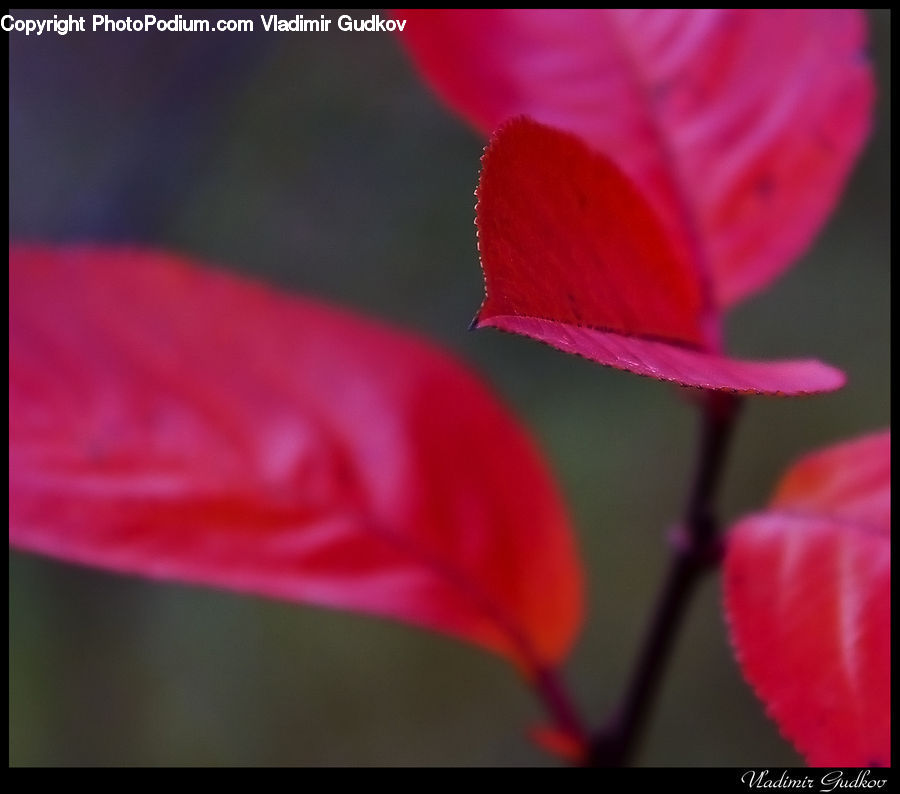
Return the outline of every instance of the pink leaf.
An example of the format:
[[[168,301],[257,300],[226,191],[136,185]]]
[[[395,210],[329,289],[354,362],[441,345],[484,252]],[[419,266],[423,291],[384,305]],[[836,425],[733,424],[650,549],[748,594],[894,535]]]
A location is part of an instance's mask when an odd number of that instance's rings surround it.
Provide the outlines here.
[[[582,574],[560,498],[536,450],[507,412],[474,377],[445,355],[411,336],[315,302],[285,295],[168,254],[121,248],[10,247],[10,546],[124,573],[202,584],[395,618],[473,642],[509,658],[528,674],[559,661],[568,651],[581,620]]]
[[[522,118],[507,123],[497,132],[486,151],[478,191],[477,223],[486,297],[475,323],[533,337],[564,351],[628,371],[691,386],[748,393],[792,395],[829,391],[844,385],[843,373],[816,361],[758,362],[734,360],[719,354],[715,313],[706,300],[702,275],[670,245],[653,212],[631,182],[609,159],[591,151],[574,136]]]
[[[725,604],[733,641],[742,670],[780,728],[814,766],[890,766],[890,435],[887,431],[807,456],[784,477],[768,510],[742,519],[731,533],[725,568]]]
[[[781,480],[772,501],[771,507],[792,511],[825,514],[842,521],[871,525],[884,535],[890,534],[890,431],[885,431],[809,454],[795,464]]]
[[[409,20],[402,38],[422,72],[439,94],[486,134],[510,117],[524,114],[576,134],[614,160],[648,198],[671,238],[711,275],[715,303],[723,308],[764,287],[801,255],[832,210],[869,130],[874,81],[865,54],[865,17],[857,10],[579,10],[403,11],[396,14]]]

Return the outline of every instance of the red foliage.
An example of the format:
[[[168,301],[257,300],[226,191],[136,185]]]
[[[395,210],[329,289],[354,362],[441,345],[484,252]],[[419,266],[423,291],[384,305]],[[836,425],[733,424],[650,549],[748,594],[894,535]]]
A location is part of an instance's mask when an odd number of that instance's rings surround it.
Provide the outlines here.
[[[512,116],[524,115],[577,134],[594,149],[612,157],[646,197],[679,252],[687,252],[710,277],[715,304],[724,308],[767,285],[803,252],[834,207],[850,169],[867,136],[874,90],[870,67],[864,52],[866,38],[865,17],[858,10],[635,10],[580,10],[398,11],[408,22],[402,38],[425,78],[448,103],[487,134]]]
[[[731,533],[725,568],[725,605],[740,666],[780,728],[814,766],[890,766],[890,431],[886,431],[809,455],[787,472],[767,511],[742,519]]]
[[[508,315],[543,318],[570,325],[584,325],[624,335],[665,340],[696,349],[705,347],[704,320],[709,311],[705,286],[692,262],[673,248],[650,207],[629,179],[608,158],[590,151],[578,138],[523,118],[506,123],[494,136],[483,157],[477,209],[479,251],[484,270],[486,296],[478,318]]]
[[[582,577],[567,519],[554,485],[526,434],[475,378],[444,354],[407,334],[165,254],[122,248],[10,247],[10,546],[121,572],[191,582],[390,617],[446,633],[503,654],[527,673],[557,663],[569,649],[582,617]]]
[[[426,78],[449,103],[487,133],[501,125],[487,149],[479,187],[478,227],[487,296],[477,323],[527,335],[606,365],[686,385],[751,394],[799,395],[834,390],[844,384],[843,375],[817,362],[740,362],[721,357],[721,314],[728,306],[769,283],[800,255],[831,211],[868,132],[874,84],[865,56],[865,20],[858,11],[656,10],[524,10],[401,12],[409,21],[402,37]]]
[[[203,584],[397,619],[475,643],[507,658],[529,677],[560,664],[574,640],[582,618],[582,574],[560,497],[529,439],[481,384],[446,355],[398,331],[162,253],[123,248],[10,246],[10,546],[124,573]],[[800,395],[838,389],[844,374],[818,361],[738,361],[722,352],[723,311],[771,282],[801,254],[832,210],[868,131],[873,90],[859,11],[679,10],[408,12],[404,39],[428,79],[447,100],[492,137],[485,154],[478,192],[477,224],[486,295],[475,324],[523,334],[606,365],[688,386],[750,394]],[[741,667],[780,727],[814,765],[869,766],[890,764],[890,571],[889,432],[812,455],[790,470],[767,511],[744,518],[732,532],[726,563],[726,610]],[[537,742],[572,761],[585,760],[585,738],[561,725],[535,731]]]
[[[728,359],[718,353],[718,313],[710,303],[702,271],[671,245],[652,210],[628,178],[610,160],[589,150],[578,138],[523,118],[506,123],[494,136],[483,159],[477,210],[479,245],[487,295],[477,318],[477,326],[490,326],[536,338],[559,349],[632,372],[697,387],[758,394],[795,395],[834,390],[844,384],[841,372],[816,361],[752,362]]]
[[[589,748],[583,738],[572,734],[555,727],[543,724],[534,726],[529,731],[529,736],[533,742],[546,752],[573,765],[583,765],[589,753]]]

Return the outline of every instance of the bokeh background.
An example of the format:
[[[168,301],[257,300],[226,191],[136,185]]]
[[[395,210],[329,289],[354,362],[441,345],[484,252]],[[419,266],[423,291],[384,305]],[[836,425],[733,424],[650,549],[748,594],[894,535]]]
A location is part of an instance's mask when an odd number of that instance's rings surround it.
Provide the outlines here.
[[[474,239],[472,204],[483,140],[444,109],[419,81],[391,33],[263,34],[252,34],[93,34],[9,36],[10,232],[11,239],[125,241],[167,247],[415,329],[459,354],[493,384],[536,435],[565,491],[588,569],[589,620],[565,674],[595,723],[622,687],[665,562],[664,529],[679,512],[692,457],[693,411],[665,384],[603,368],[525,340],[490,332],[465,332],[482,296]],[[451,640],[380,620],[202,589],[120,577],[10,552],[9,565],[9,765],[510,765],[555,763],[528,744],[524,729],[542,716],[530,693],[501,661]],[[787,401],[757,398],[747,405],[727,475],[721,511],[728,518],[762,504],[782,468],[804,451],[889,424],[889,339],[890,13],[869,14],[879,96],[873,136],[835,216],[807,255],[773,289],[741,306],[730,318],[731,349],[747,356],[816,355],[847,370],[851,385],[835,395]],[[740,677],[725,635],[718,578],[709,578],[692,608],[638,762],[671,766],[800,764]]]

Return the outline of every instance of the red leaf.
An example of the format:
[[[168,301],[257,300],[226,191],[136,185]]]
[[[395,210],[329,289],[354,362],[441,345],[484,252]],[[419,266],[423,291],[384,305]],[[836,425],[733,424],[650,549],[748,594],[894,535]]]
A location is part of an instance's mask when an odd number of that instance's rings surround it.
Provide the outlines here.
[[[768,511],[744,518],[732,531],[725,566],[725,606],[740,667],[785,736],[791,740],[813,766],[890,766],[890,435],[888,431],[813,454],[792,468],[782,482]]]
[[[13,547],[125,573],[197,583],[395,618],[455,636],[507,656],[527,673],[558,662],[568,651],[581,619],[582,574],[560,498],[534,447],[507,413],[476,379],[448,357],[412,337],[311,301],[290,297],[167,254],[116,248],[36,248],[10,247],[10,543]]]
[[[596,362],[650,377],[692,387],[754,395],[798,396],[832,391],[844,385],[845,377],[841,372],[816,360],[768,361],[748,361],[697,351],[658,341],[642,339],[570,324],[520,316],[500,315],[480,321],[478,327],[493,327],[539,340],[567,353],[574,353]]]
[[[529,734],[532,741],[548,753],[574,765],[579,765],[583,764],[589,752],[589,748],[584,738],[577,736],[553,726],[541,724],[530,727]]]
[[[890,432],[886,431],[838,445],[807,455],[792,467],[781,481],[772,500],[771,507],[792,511],[825,514],[842,521],[871,525],[885,535],[890,535]]]
[[[477,223],[486,297],[476,322],[479,327],[490,326],[536,338],[564,351],[625,370],[691,386],[748,393],[794,395],[833,390],[844,384],[843,373],[816,361],[752,362],[729,359],[717,354],[716,314],[706,303],[701,275],[671,247],[655,216],[628,178],[609,159],[593,152],[573,136],[522,118],[503,125],[486,149],[478,192]]]
[[[869,129],[874,84],[865,55],[865,17],[857,10],[582,10],[403,11],[396,14],[409,20],[402,37],[424,75],[449,104],[487,134],[508,118],[522,114],[575,133],[617,162],[647,196],[671,237],[712,275],[716,304],[725,307],[764,287],[804,251],[833,208]]]
[[[591,151],[575,137],[523,118],[509,122],[496,132],[484,155],[478,191],[477,219],[479,250],[484,270],[486,295],[479,317],[510,314],[545,318],[574,325],[584,324],[618,333],[665,340],[697,348],[704,345],[702,316],[706,309],[700,274],[673,250],[650,207],[630,181],[609,159]]]

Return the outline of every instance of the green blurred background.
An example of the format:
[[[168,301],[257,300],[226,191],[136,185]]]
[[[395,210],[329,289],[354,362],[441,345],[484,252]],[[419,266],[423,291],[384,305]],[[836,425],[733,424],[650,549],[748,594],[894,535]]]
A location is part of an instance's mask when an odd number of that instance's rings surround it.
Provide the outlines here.
[[[465,330],[482,297],[473,226],[473,195],[483,141],[428,94],[391,34],[256,34],[94,34],[10,36],[10,237],[37,240],[125,240],[168,247],[413,328],[453,350],[483,374],[537,436],[568,498],[588,570],[588,621],[565,673],[595,723],[614,701],[627,672],[665,562],[664,529],[679,512],[693,452],[694,417],[690,406],[669,386],[600,367],[520,338]],[[260,765],[509,765],[553,763],[530,745],[523,731],[542,716],[530,693],[501,661],[455,642],[389,622],[191,587],[155,584],[9,553],[9,756],[11,765],[161,764]],[[889,424],[890,12],[870,14],[879,96],[874,134],[835,216],[806,257],[771,290],[735,310],[728,328],[733,351],[752,357],[816,355],[847,370],[851,384],[837,395],[797,400],[756,399],[748,403],[727,474],[721,513],[729,518],[762,504],[782,468],[803,451]],[[801,761],[767,720],[732,659],[721,614],[719,580],[711,576],[693,606],[638,761],[647,765],[793,765]]]

